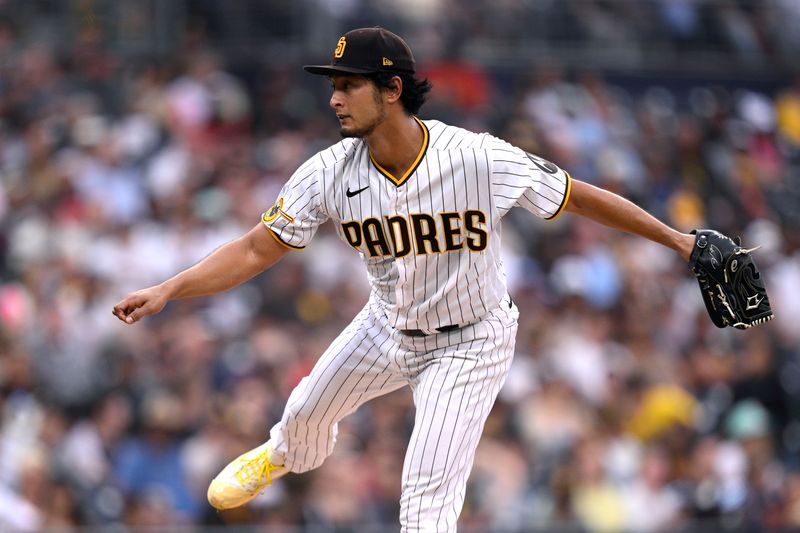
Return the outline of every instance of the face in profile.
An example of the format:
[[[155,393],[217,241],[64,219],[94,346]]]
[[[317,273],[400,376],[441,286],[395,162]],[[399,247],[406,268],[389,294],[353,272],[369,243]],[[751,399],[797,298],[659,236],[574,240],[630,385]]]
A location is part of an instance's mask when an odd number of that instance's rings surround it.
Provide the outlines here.
[[[335,111],[340,124],[340,136],[345,137],[365,137],[372,133],[386,118],[386,103],[383,98],[383,94],[373,81],[364,76],[358,75],[338,75],[330,77],[333,91],[329,104]]]

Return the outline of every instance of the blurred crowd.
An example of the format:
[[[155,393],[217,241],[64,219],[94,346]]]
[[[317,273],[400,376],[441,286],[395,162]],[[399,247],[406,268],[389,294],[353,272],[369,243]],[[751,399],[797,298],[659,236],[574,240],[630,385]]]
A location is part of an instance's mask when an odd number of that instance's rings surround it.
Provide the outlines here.
[[[366,300],[368,287],[358,258],[325,226],[307,250],[290,254],[273,269],[227,294],[172,303],[159,315],[127,327],[111,315],[111,307],[128,292],[161,281],[254,226],[290,174],[308,155],[338,140],[337,124],[326,106],[328,85],[293,68],[262,63],[241,76],[207,41],[193,34],[167,60],[128,62],[106,49],[91,31],[78,36],[71,54],[17,37],[12,25],[0,23],[0,529],[26,531],[124,525],[131,528],[240,524],[328,531],[396,529],[402,460],[414,415],[410,394],[403,390],[369,403],[341,424],[336,453],[319,469],[301,476],[286,476],[246,508],[218,515],[204,502],[207,483],[230,459],[264,441],[292,389]],[[800,312],[800,79],[787,76],[767,92],[745,82],[631,83],[595,72],[565,71],[551,65],[509,74],[451,56],[422,65],[436,88],[420,115],[491,133],[558,163],[576,177],[620,193],[681,230],[708,226],[743,237],[765,275],[776,319],[751,331],[717,330],[706,314],[694,279],[673,252],[568,215],[548,224],[520,210],[505,218],[504,251],[510,292],[522,311],[515,363],[483,434],[460,523],[465,531],[675,531],[695,526],[710,531],[786,531],[800,529],[800,335],[794,319]],[[680,21],[706,4],[679,1],[658,4]],[[769,3],[791,10],[793,1]]]

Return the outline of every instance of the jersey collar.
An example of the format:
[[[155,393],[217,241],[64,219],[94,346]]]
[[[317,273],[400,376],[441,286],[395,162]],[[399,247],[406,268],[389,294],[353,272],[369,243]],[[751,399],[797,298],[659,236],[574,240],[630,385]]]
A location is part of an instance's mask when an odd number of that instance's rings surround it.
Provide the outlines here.
[[[387,178],[398,187],[405,183],[418,167],[426,152],[429,144],[429,132],[427,126],[418,118],[415,115],[414,118],[421,127],[423,132],[423,142],[419,153],[415,160],[411,166],[402,177],[397,178],[378,164],[370,152],[370,160],[375,167],[383,176]]]

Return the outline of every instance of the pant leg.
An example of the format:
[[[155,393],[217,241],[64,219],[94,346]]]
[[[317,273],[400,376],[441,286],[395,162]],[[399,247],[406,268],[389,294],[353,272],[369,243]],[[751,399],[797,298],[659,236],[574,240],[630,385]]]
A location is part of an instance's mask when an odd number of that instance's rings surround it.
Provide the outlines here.
[[[408,384],[408,379],[399,373],[389,356],[394,346],[384,315],[369,303],[333,342],[317,362],[311,372],[295,387],[288,400],[281,421],[272,428],[270,434],[276,453],[283,456],[285,465],[293,472],[300,473],[319,467],[332,452],[335,444],[338,422],[368,400],[388,393]]]
[[[508,302],[481,322],[468,327],[473,331],[438,334],[433,348],[423,356],[419,372],[412,384],[416,409],[415,426],[404,463],[400,518],[403,532],[451,532],[456,530],[456,523],[464,502],[467,481],[485,422],[508,373],[513,356],[518,314],[516,307]]]

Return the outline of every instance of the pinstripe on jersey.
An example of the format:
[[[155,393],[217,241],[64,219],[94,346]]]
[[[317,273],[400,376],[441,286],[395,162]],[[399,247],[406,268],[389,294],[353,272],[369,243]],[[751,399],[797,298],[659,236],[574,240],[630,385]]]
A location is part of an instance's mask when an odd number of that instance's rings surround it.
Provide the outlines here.
[[[308,159],[282,188],[277,205],[264,214],[263,221],[279,241],[292,248],[304,248],[324,220],[333,219],[340,237],[358,250],[367,267],[370,284],[394,326],[401,329],[433,329],[444,325],[473,323],[496,306],[507,290],[500,255],[500,220],[512,207],[520,206],[542,218],[553,219],[562,211],[569,195],[570,177],[564,170],[488,134],[478,134],[436,121],[419,121],[430,135],[414,172],[397,183],[372,162],[367,145],[361,139],[345,139]],[[395,252],[406,252],[402,236],[407,235],[412,250],[397,258]],[[471,249],[481,245],[481,232],[487,233],[484,250]]]
[[[506,291],[500,252],[501,219],[513,206],[523,207],[541,218],[552,219],[563,210],[569,194],[570,176],[558,167],[490,135],[478,134],[436,121],[419,121],[426,134],[426,141],[416,163],[407,176],[394,180],[372,161],[365,141],[348,138],[313,156],[300,167],[282,189],[275,205],[261,218],[277,240],[293,249],[305,247],[321,223],[333,218],[340,237],[358,250],[367,267],[370,284],[394,326],[403,329],[433,329],[444,325],[473,323],[496,306]]]
[[[414,428],[403,467],[400,519],[402,532],[453,532],[464,501],[467,481],[484,424],[509,371],[514,351],[518,312],[508,296],[481,321],[454,331],[421,337],[405,336],[390,325],[382,307],[373,294],[366,306],[317,361],[309,376],[305,377],[290,395],[281,420],[270,431],[275,451],[283,457],[285,466],[297,474],[319,467],[333,451],[340,420],[371,399],[410,384],[416,409]]]
[[[304,248],[322,222],[332,218],[340,238],[359,252],[366,265],[372,291],[366,307],[340,335],[291,394],[282,419],[270,432],[275,448],[291,471],[301,472],[318,467],[333,450],[338,422],[362,403],[405,385],[411,385],[417,410],[414,427],[404,465],[400,518],[403,532],[454,531],[466,489],[466,482],[483,426],[511,365],[518,312],[506,293],[505,276],[500,258],[501,219],[512,207],[520,206],[543,218],[552,219],[562,211],[569,197],[570,176],[555,165],[487,134],[477,134],[436,121],[418,121],[423,131],[423,145],[412,167],[401,177],[392,176],[373,161],[364,141],[348,138],[316,154],[302,165],[283,188],[276,203],[261,218],[275,239],[292,248]],[[400,329],[424,329],[432,334],[422,337],[404,335]],[[431,331],[444,325],[467,325],[444,334]]]

